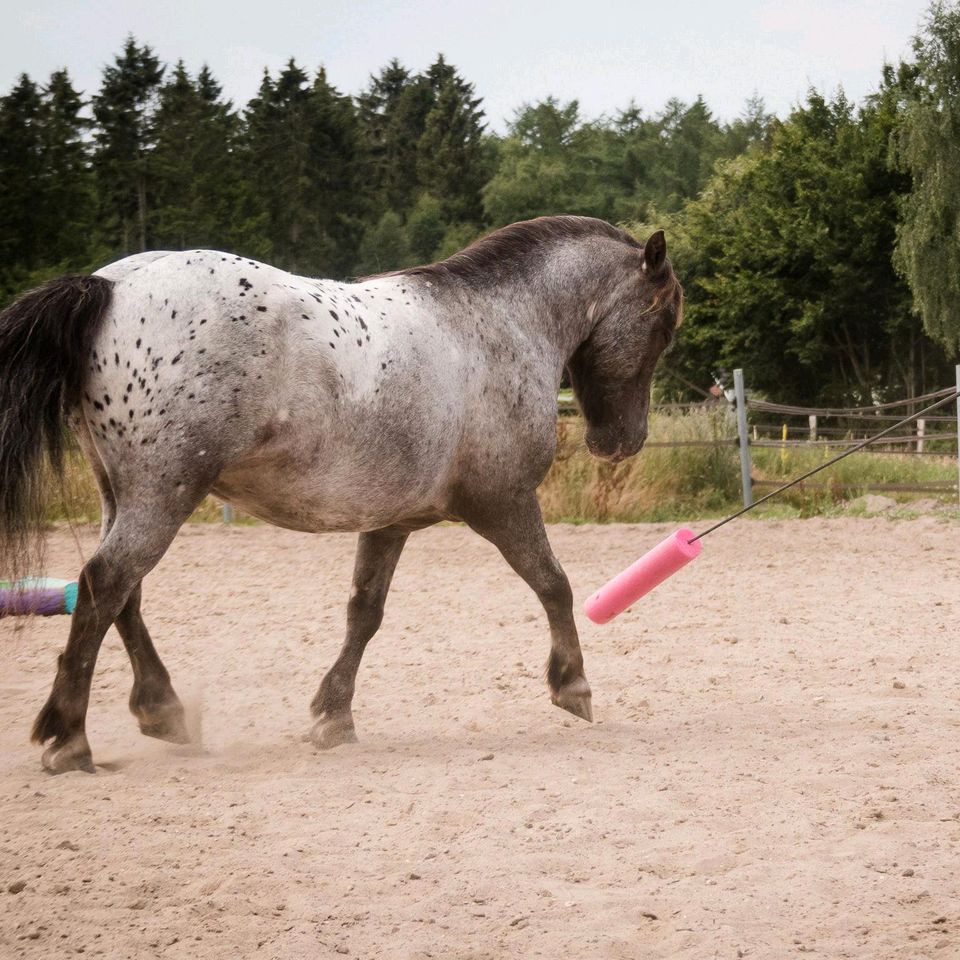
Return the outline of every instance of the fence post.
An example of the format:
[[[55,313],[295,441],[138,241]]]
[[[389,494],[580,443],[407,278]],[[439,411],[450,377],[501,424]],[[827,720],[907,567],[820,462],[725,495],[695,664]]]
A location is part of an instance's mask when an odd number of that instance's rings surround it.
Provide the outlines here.
[[[916,452],[919,453],[924,453],[925,421],[926,420],[922,418],[917,420],[917,428],[916,435],[917,433]]]
[[[753,501],[747,415],[743,373],[742,368],[736,368],[734,372],[734,381],[740,457],[741,464],[742,492],[744,506],[751,506]],[[958,382],[960,382],[960,366],[958,366]],[[958,427],[958,436],[960,436],[960,427]]]
[[[808,416],[809,428],[809,440],[815,442],[817,439],[818,418],[816,414],[812,414]]]
[[[231,524],[234,520],[234,509],[232,505],[225,502],[222,506],[222,519],[225,524]]]
[[[958,449],[957,458],[958,456],[958,500],[960,500],[960,398],[957,399],[957,427]],[[960,392],[960,363],[955,367],[956,381],[956,388]]]

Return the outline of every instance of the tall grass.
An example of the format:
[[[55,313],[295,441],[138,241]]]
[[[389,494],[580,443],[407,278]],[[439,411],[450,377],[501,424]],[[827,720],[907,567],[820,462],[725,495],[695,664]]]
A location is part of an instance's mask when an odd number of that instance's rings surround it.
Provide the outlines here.
[[[591,457],[583,444],[584,424],[578,416],[559,419],[557,457],[538,494],[547,521],[620,521],[627,522],[680,519],[720,511],[739,497],[739,468],[735,446],[721,443],[735,432],[724,409],[712,408],[665,414],[651,414],[648,446],[640,456],[614,466]],[[715,446],[656,447],[657,443],[668,442],[686,443],[706,440]]]
[[[67,521],[78,523],[99,522],[101,510],[99,494],[91,471],[84,457],[77,447],[71,447],[65,460],[65,469],[62,481],[54,479],[47,481],[48,497],[47,519],[52,522]],[[206,522],[219,520],[221,516],[221,505],[214,497],[207,497],[190,518],[192,522]]]

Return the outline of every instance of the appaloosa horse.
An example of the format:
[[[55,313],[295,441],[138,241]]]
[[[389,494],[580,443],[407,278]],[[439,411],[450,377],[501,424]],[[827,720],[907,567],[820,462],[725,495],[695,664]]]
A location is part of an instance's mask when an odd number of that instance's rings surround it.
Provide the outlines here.
[[[588,426],[586,444],[595,455],[617,462],[638,452],[645,441],[653,367],[681,319],[682,291],[668,260],[662,231],[642,243],[601,220],[560,215],[506,226],[442,262],[350,283],[302,278],[243,257],[207,250],[145,253],[119,261],[93,274],[61,277],[23,296],[0,315],[0,569],[21,567],[41,522],[44,455],[60,464],[64,421],[73,429],[100,485],[103,512],[101,544],[81,572],[78,604],[49,698],[32,729],[49,772],[94,768],[84,727],[92,675],[104,632],[115,622],[133,665],[131,708],[144,734],[179,742],[187,737],[182,707],[140,615],[141,581],[163,556],[179,528],[208,492],[275,525],[302,531],[360,531],[344,645],[313,701],[312,742],[326,748],[355,739],[351,705],[357,671],[365,646],[378,628],[392,575],[409,532],[443,520],[460,520],[493,543],[542,601],[552,630],[547,679],[553,703],[587,720],[593,719],[567,578],[549,547],[535,493],[554,457],[557,389],[566,367]]]

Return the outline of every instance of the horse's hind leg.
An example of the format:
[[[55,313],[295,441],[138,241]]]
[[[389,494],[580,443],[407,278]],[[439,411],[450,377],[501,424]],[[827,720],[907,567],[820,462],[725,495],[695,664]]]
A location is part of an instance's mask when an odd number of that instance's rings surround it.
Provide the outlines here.
[[[536,593],[546,612],[551,632],[551,649],[547,666],[547,681],[554,704],[588,721],[592,721],[591,689],[584,675],[583,659],[573,612],[573,598],[568,579],[550,547],[535,494],[530,492],[512,503],[495,502],[470,504],[462,509],[463,517],[473,529],[496,546],[510,565]]]
[[[134,675],[134,682],[129,701],[130,710],[138,720],[141,732],[145,735],[176,743],[188,743],[190,738],[185,721],[184,709],[172,686],[169,675],[152,642],[140,612],[141,596],[141,583],[136,583],[115,623],[131,661]]]
[[[347,633],[339,657],[323,679],[310,708],[317,720],[309,737],[315,745],[324,749],[357,740],[351,710],[357,672],[366,646],[381,625],[385,601],[396,566],[407,538],[407,533],[384,530],[360,534],[355,564],[351,596],[348,604]]]
[[[57,673],[50,696],[34,723],[33,738],[36,742],[54,741],[43,754],[43,765],[49,772],[58,773],[76,769],[93,771],[92,757],[85,730],[85,723],[93,671],[102,640],[111,623],[118,619],[141,580],[160,560],[189,511],[164,509],[158,504],[151,506],[146,498],[135,507],[126,509],[121,504],[112,526],[93,557],[85,564],[79,580],[78,600],[65,650],[59,659]]]
[[[115,623],[131,662],[134,675],[134,682],[129,701],[130,709],[139,722],[141,732],[146,735],[177,743],[184,743],[189,740],[183,708],[171,684],[169,675],[153,645],[140,611],[142,586],[138,582],[131,592]],[[94,474],[101,500],[101,541],[107,536],[113,525],[117,510],[116,498],[108,475],[85,422],[78,416],[71,424]]]

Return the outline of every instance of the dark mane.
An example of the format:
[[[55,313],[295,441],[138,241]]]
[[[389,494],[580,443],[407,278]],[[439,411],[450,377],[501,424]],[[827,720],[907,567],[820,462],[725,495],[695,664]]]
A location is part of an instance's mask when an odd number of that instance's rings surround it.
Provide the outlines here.
[[[640,249],[643,245],[627,233],[603,220],[584,216],[562,215],[558,216],[546,216],[505,226],[475,241],[463,250],[441,261],[377,275],[422,277],[433,281],[456,280],[476,284],[502,280],[505,274],[514,274],[522,271],[529,261],[542,253],[545,246],[557,241],[596,236],[616,240]]]

